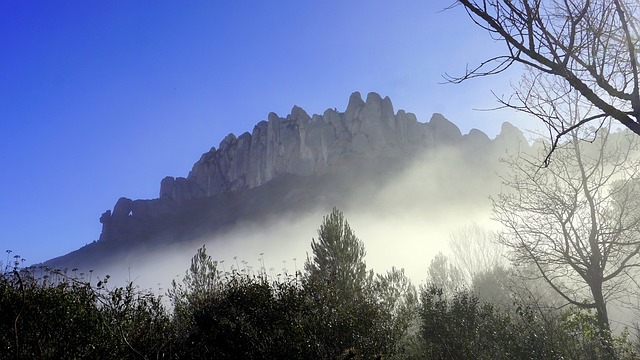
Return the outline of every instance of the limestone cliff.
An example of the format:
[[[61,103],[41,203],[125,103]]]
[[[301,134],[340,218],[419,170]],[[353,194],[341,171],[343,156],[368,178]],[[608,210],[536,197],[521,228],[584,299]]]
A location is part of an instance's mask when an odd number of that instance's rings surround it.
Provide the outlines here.
[[[376,93],[369,93],[365,103],[357,91],[351,95],[346,111],[342,113],[331,109],[325,111],[323,115],[310,116],[301,108],[294,106],[290,115],[283,119],[274,113],[268,114],[268,120],[259,122],[250,133],[246,132],[238,137],[232,134],[224,138],[217,149],[213,148],[203,155],[186,178],[166,178],[162,181],[160,196],[180,200],[216,195],[224,192],[258,187],[282,174],[308,175],[328,172],[333,162],[349,153],[366,153],[372,155],[377,153],[394,151],[400,154],[409,152],[417,146],[428,147],[443,143],[454,144],[462,140],[460,129],[440,115],[436,113],[428,124],[419,123],[414,114],[401,110],[395,113],[389,97],[382,98]]]
[[[353,165],[346,160],[353,156],[375,160],[383,158],[402,159],[423,150],[445,146],[457,146],[477,149],[487,146],[492,142],[484,133],[475,129],[463,136],[458,127],[439,114],[434,114],[428,123],[419,123],[414,114],[400,110],[395,112],[390,99],[370,92],[364,102],[359,93],[355,92],[351,95],[345,112],[330,109],[319,115],[310,116],[300,107],[294,106],[290,114],[283,118],[273,113],[269,114],[267,120],[259,122],[250,133],[246,132],[239,136],[230,134],[223,139],[218,146],[205,153],[194,165],[187,177],[166,177],[161,181],[159,198],[152,200],[133,200],[120,198],[112,211],[105,212],[100,219],[103,226],[100,241],[133,241],[150,236],[160,222],[173,221],[177,213],[201,200],[239,191],[257,188],[283,176],[318,176],[335,173]],[[507,126],[502,129],[509,133],[501,137],[513,138],[513,126]]]

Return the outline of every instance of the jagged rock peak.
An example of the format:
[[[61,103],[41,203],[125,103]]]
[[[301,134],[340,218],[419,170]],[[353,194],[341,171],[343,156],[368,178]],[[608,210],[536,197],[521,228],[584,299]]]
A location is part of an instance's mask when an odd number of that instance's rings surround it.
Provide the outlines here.
[[[501,126],[501,131],[499,135],[497,136],[509,136],[524,137],[522,131],[515,126],[508,122],[504,122]]]
[[[515,126],[508,122],[504,122],[501,127],[500,133],[496,136],[495,141],[500,143],[504,143],[504,147],[511,149],[519,149],[523,145],[528,146],[528,143],[522,131]]]
[[[354,119],[358,117],[360,111],[365,104],[359,92],[355,91],[357,92],[352,93],[349,99],[348,105],[345,111],[345,117],[349,119]]]
[[[487,134],[476,128],[472,128],[468,134],[463,135],[463,138],[472,146],[485,146],[490,144],[491,140]]]
[[[294,105],[292,109],[290,114],[287,116],[286,120],[288,121],[292,121],[305,124],[309,122],[311,119],[310,117],[305,110],[296,105]]]
[[[463,139],[460,129],[456,125],[445,118],[442,114],[434,113],[428,123],[424,124],[426,131],[427,142],[433,146],[458,145]]]

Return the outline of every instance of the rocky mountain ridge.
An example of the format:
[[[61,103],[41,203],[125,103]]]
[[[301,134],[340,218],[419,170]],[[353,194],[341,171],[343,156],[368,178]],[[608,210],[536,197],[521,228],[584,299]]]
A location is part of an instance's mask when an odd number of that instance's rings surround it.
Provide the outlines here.
[[[423,124],[418,122],[415,115],[401,110],[395,113],[389,97],[381,98],[377,93],[369,93],[365,103],[357,91],[351,95],[346,111],[341,113],[333,109],[326,110],[323,115],[310,116],[300,107],[294,106],[290,114],[283,119],[273,112],[268,115],[268,120],[259,122],[250,133],[246,132],[237,137],[231,133],[223,139],[217,149],[213,148],[196,163],[186,179],[167,177],[161,183],[160,197],[168,197],[177,201],[216,195],[229,191],[248,189],[262,185],[280,175],[289,174],[306,176],[325,173],[330,170],[331,165],[348,153],[368,153],[384,151],[395,151],[401,156],[409,152],[418,144],[424,147],[431,147],[444,143],[454,145],[462,139],[459,128],[439,114],[434,115],[429,123]],[[481,141],[490,141],[486,134]],[[470,136],[483,137],[475,132]]]
[[[161,180],[159,198],[149,200],[133,200],[120,197],[112,211],[108,210],[101,215],[102,230],[98,244],[127,244],[151,242],[158,238],[171,242],[210,232],[237,221],[244,216],[258,216],[262,213],[272,211],[274,207],[286,208],[303,203],[333,196],[337,199],[349,192],[354,185],[348,181],[337,181],[341,174],[363,173],[357,181],[366,182],[368,177],[383,177],[393,173],[392,167],[399,167],[417,154],[449,147],[465,150],[470,156],[480,156],[492,148],[509,147],[524,140],[522,132],[508,123],[503,124],[501,133],[493,140],[476,128],[463,135],[458,127],[440,114],[434,114],[428,123],[419,122],[414,114],[400,110],[395,112],[390,99],[370,92],[364,101],[357,91],[351,95],[345,112],[329,109],[321,115],[310,116],[300,107],[294,106],[290,114],[283,118],[273,113],[255,125],[252,133],[246,132],[239,136],[229,134],[220,143],[217,149],[213,147],[196,162],[187,177],[166,177]]]

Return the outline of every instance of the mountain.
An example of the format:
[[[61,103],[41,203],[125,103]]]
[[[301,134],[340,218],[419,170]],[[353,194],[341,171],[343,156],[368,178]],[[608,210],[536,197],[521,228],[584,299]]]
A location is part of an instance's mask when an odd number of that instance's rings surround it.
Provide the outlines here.
[[[458,127],[440,114],[434,114],[428,123],[420,123],[414,114],[400,110],[395,112],[390,99],[370,92],[364,102],[359,92],[351,94],[345,112],[329,109],[321,115],[309,115],[296,105],[284,119],[271,112],[266,120],[256,124],[251,133],[247,132],[239,136],[229,134],[215,147],[203,154],[186,177],[165,177],[160,183],[159,198],[146,200],[119,199],[112,210],[107,210],[100,218],[102,229],[99,240],[66,255],[47,261],[44,265],[83,268],[96,267],[135,252],[142,254],[162,245],[186,242],[204,237],[213,238],[241,223],[256,221],[275,214],[308,211],[313,208],[329,209],[334,206],[346,206],[355,199],[366,200],[405,169],[426,155],[433,157],[453,149],[460,153],[468,167],[492,168],[498,153],[525,142],[522,132],[506,122],[500,134],[493,140],[481,131],[474,129],[463,135]]]

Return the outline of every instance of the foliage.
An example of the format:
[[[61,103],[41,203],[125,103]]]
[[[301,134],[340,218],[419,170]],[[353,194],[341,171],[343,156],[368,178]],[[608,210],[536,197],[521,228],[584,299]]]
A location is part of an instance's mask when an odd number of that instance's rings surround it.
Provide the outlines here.
[[[311,247],[313,252],[313,260],[308,258],[305,264],[305,268],[309,282],[315,283],[320,282],[330,282],[337,292],[335,295],[346,297],[341,300],[347,300],[354,295],[361,295],[365,288],[370,285],[371,274],[367,273],[364,258],[366,253],[362,241],[357,238],[351,229],[342,212],[334,208],[330,214],[324,217],[318,232],[318,239],[312,239]]]
[[[327,258],[358,262],[327,267],[329,276],[320,272],[299,274],[285,278],[269,279],[264,272],[252,276],[236,271],[221,273],[204,246],[196,252],[182,282],[175,284],[168,294],[174,309],[170,312],[162,306],[162,299],[140,290],[130,283],[123,287],[108,288],[108,277],[94,285],[78,276],[69,276],[66,272],[46,269],[20,269],[17,263],[0,274],[0,359],[26,358],[183,359],[365,359],[382,357],[386,359],[454,359],[469,358],[492,359],[588,359],[608,356],[606,349],[613,349],[613,357],[624,359],[637,356],[626,337],[609,336],[605,345],[598,333],[594,314],[575,308],[559,311],[522,302],[498,307],[480,300],[468,290],[446,292],[434,285],[421,288],[420,296],[403,271],[393,268],[385,274],[374,275],[364,267],[364,247],[360,244],[357,257],[334,257],[330,251],[318,252]],[[332,269],[356,269],[356,274],[365,274],[357,281],[348,282],[350,294]],[[341,223],[342,234],[352,234],[336,241],[352,241],[355,237],[338,217],[325,217],[326,228]],[[347,248],[333,242],[333,249],[343,250]],[[500,272],[500,276],[507,277],[509,272]]]
[[[124,288],[106,289],[104,282],[96,287],[76,276],[71,276],[63,271],[44,269],[16,269],[0,273],[0,346],[5,352],[0,357],[52,359],[69,358],[164,358],[167,354],[165,334],[169,324],[167,315],[159,300],[152,295],[138,293],[131,284]],[[43,276],[36,276],[41,271]]]
[[[173,317],[173,321],[178,341],[185,341],[182,337],[187,336],[192,330],[196,326],[193,312],[202,307],[211,297],[220,293],[222,284],[217,268],[217,264],[206,252],[206,247],[204,244],[196,253],[191,260],[190,266],[181,282],[172,281],[172,286],[168,292],[168,296],[171,301],[174,308]]]
[[[191,308],[186,316],[176,317],[176,320],[188,321],[189,327],[175,327],[187,333],[177,335],[179,354],[181,358],[204,359],[274,359],[283,358],[300,359],[313,357],[307,338],[302,315],[306,313],[304,295],[300,288],[294,282],[270,283],[263,277],[252,277],[234,272],[220,284],[219,291],[209,293],[201,302],[191,304]]]
[[[411,287],[410,283],[403,273],[396,271],[374,280],[373,272],[366,270],[364,245],[355,235],[341,211],[334,208],[330,214],[324,217],[318,233],[318,240],[312,239],[313,260],[307,259],[305,266],[306,274],[304,286],[309,295],[313,311],[311,317],[314,323],[313,341],[317,346],[318,356],[322,358],[335,358],[348,349],[354,348],[363,356],[373,356],[377,354],[391,354],[399,350],[398,345],[410,323],[406,320],[409,303],[402,303],[407,299],[406,294],[410,297]],[[391,300],[388,295],[396,290],[402,296]]]
[[[497,265],[490,269],[480,272],[475,273],[472,281],[471,288],[479,299],[492,304],[495,306],[509,306],[515,299],[512,286],[512,283],[515,277],[513,273],[508,269],[499,265]]]
[[[499,309],[488,303],[479,301],[473,293],[462,291],[448,297],[441,289],[433,285],[421,289],[420,317],[422,321],[420,332],[420,353],[424,358],[435,359],[597,359],[609,358],[631,359],[635,356],[626,337],[612,337],[614,355],[608,353],[598,334],[597,319],[577,308],[570,308],[562,313],[552,310],[541,311],[522,303],[515,303],[508,309]]]
[[[420,316],[422,320],[421,334],[424,345],[424,354],[426,358],[443,359],[498,358],[504,358],[504,354],[500,354],[499,347],[506,323],[494,313],[493,308],[490,304],[480,304],[476,298],[467,292],[457,292],[450,302],[448,296],[442,289],[434,285],[421,289],[421,299]]]
[[[192,305],[202,300],[210,294],[219,291],[220,281],[220,275],[217,270],[217,262],[213,260],[206,252],[206,246],[202,245],[191,260],[190,266],[183,280],[180,284],[174,280],[172,282],[172,288],[169,292],[169,296],[174,302],[174,306],[183,306]]]
[[[24,358],[65,358],[98,356],[99,352],[106,350],[104,337],[105,333],[93,291],[87,284],[49,278],[37,281],[30,270],[14,270],[4,273],[0,279],[0,342],[7,357]]]
[[[381,327],[381,332],[387,336],[387,343],[391,345],[383,353],[395,355],[398,358],[408,358],[415,347],[417,327],[419,326],[417,319],[418,301],[418,295],[416,289],[404,273],[404,269],[398,269],[394,267],[384,275],[377,275],[375,283],[375,293],[378,298],[378,305],[381,309],[381,314],[383,315],[382,322],[377,325]]]
[[[406,351],[409,326],[414,323],[417,296],[414,288],[401,270],[394,269],[386,274],[375,277],[372,272],[366,270],[364,245],[355,235],[339,210],[335,209],[325,217],[318,232],[318,240],[312,241],[313,259],[306,260],[306,274],[277,281],[270,281],[264,272],[252,277],[237,272],[221,275],[216,269],[215,263],[207,254],[203,246],[194,257],[182,284],[175,284],[169,295],[174,303],[174,327],[181,356],[191,358],[308,358],[335,359],[350,351],[364,357],[377,355],[398,356]],[[198,284],[205,284],[208,290],[204,290]]]
[[[102,280],[94,290],[99,301],[98,308],[100,312],[101,319],[110,338],[119,345],[116,347],[119,351],[115,353],[118,357],[151,358],[171,358],[171,338],[165,335],[171,333],[170,318],[163,305],[162,300],[151,293],[140,291],[130,282],[124,287],[118,287],[111,289],[107,289],[106,282]]]
[[[311,340],[318,358],[331,359],[336,358],[341,354],[349,349],[354,349],[368,356],[383,353],[392,347],[381,325],[384,316],[376,300],[372,295],[366,296],[362,293],[345,302],[340,288],[331,282],[310,281],[305,283],[304,287],[308,297],[310,312],[307,318]]]

